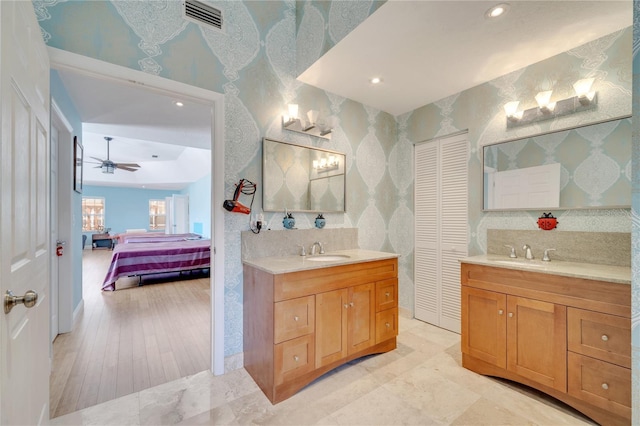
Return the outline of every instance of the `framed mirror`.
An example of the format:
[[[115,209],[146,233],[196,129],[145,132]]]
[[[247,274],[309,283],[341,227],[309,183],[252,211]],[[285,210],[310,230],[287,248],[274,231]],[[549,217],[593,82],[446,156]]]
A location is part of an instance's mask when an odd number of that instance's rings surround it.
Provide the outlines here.
[[[552,209],[556,210],[631,207],[631,118],[623,117],[575,128],[483,146],[483,210],[487,211]]]
[[[322,213],[345,212],[346,175],[345,171],[346,157],[344,153],[312,147],[302,146],[264,138],[263,143],[263,210],[269,212],[282,212],[286,209],[290,212],[313,212]]]

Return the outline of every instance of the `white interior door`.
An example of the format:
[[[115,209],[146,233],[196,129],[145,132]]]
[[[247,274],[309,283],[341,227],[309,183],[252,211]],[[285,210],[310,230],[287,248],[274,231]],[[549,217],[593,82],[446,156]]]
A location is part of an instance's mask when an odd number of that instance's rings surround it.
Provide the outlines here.
[[[176,234],[189,233],[189,206],[188,195],[173,194],[172,199],[171,215],[172,221],[172,233]]]
[[[1,313],[0,334],[0,424],[40,424],[49,422],[49,329],[50,314],[48,294],[50,277],[49,190],[49,66],[48,57],[31,2],[2,0],[0,4],[0,98],[1,105],[0,150],[0,254],[0,293],[11,291],[17,296],[23,296],[31,289],[39,295],[33,307],[18,304],[8,313]]]
[[[555,208],[559,207],[560,189],[560,181],[561,167],[560,162],[546,165],[497,172],[493,173],[493,181],[489,187],[490,197],[494,199],[496,208],[502,209],[509,208]]]
[[[50,301],[51,319],[50,326],[51,330],[50,335],[50,341],[53,342],[59,333],[59,276],[58,257],[56,253],[57,241],[59,241],[58,222],[58,177],[57,173],[58,169],[58,130],[53,126],[51,126],[50,139],[51,143],[50,148],[51,157],[50,162],[50,183],[51,193],[50,204],[51,208],[50,235],[51,250],[50,254],[51,260],[51,278]]]

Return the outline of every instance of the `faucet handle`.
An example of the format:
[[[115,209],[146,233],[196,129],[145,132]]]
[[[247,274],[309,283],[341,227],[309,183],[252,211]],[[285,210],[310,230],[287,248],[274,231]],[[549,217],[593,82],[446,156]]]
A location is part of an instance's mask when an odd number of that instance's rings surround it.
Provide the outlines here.
[[[516,251],[514,246],[508,245],[505,244],[504,247],[511,249],[511,251],[509,255],[510,258],[517,258]]]
[[[549,249],[545,249],[544,252],[543,256],[542,261],[547,261],[547,262],[551,260],[549,257],[548,252],[551,251],[556,251],[556,249],[554,248],[547,248]]]
[[[301,244],[297,245],[301,248],[300,252],[300,256],[306,256],[306,253],[305,246]]]

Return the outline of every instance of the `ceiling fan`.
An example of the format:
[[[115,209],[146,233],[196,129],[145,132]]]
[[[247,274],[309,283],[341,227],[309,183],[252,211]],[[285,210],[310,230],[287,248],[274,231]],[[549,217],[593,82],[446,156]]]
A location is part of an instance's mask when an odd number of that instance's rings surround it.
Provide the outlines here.
[[[107,142],[107,159],[105,160],[95,157],[90,157],[100,162],[101,163],[90,162],[88,163],[99,164],[101,165],[94,167],[97,168],[101,168],[103,173],[110,174],[114,174],[115,169],[119,169],[128,171],[133,172],[137,171],[141,166],[135,163],[116,163],[110,160],[109,155],[109,143],[114,138],[110,137],[103,137]]]

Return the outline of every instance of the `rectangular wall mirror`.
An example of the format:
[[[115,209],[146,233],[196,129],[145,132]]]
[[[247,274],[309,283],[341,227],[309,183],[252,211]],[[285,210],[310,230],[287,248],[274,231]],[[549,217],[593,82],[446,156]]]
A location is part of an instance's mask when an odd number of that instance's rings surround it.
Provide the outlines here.
[[[484,210],[553,209],[558,210],[627,207],[631,206],[631,118],[625,117],[571,129],[483,146],[483,164]]]
[[[320,213],[345,212],[345,194],[346,182],[345,163],[346,157],[344,153],[322,149],[291,144],[270,139],[263,138],[263,210],[269,212],[279,211],[284,212],[285,208],[291,212],[316,212]]]

